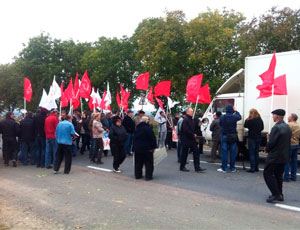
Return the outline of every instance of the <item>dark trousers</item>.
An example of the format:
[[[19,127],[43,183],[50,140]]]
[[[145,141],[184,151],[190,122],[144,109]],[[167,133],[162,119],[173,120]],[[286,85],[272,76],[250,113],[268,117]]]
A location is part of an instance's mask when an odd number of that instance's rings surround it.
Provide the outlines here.
[[[220,156],[221,152],[221,141],[213,140],[213,145],[211,151],[211,160],[214,161],[216,160],[216,153],[217,149]]]
[[[64,158],[65,158],[65,164],[64,173],[68,175],[71,170],[72,158],[72,145],[70,145],[58,144],[58,148],[56,154],[54,167],[54,171],[59,171],[61,164]]]
[[[44,167],[45,165],[45,153],[46,145],[46,141],[45,137],[41,137],[37,136],[35,139],[36,145],[36,163],[38,167]]]
[[[30,161],[32,165],[35,165],[36,160],[35,153],[36,155],[36,151],[35,142],[33,141],[21,141],[20,145],[21,153],[21,160],[24,165],[27,165],[28,161],[28,156],[30,160]]]
[[[142,170],[144,165],[145,165],[145,174],[146,179],[150,179],[153,177],[154,165],[153,152],[139,153],[136,152],[134,156],[135,175],[135,178],[138,179],[142,178],[143,174]]]
[[[166,143],[165,143],[167,147],[168,145],[168,149],[171,149],[173,146],[172,136],[172,132],[169,132],[168,130],[166,138]]]
[[[90,148],[90,134],[82,134],[82,145],[80,151],[81,154],[83,154],[87,147],[88,151]]]
[[[263,174],[264,175],[264,179],[267,185],[273,196],[278,196],[283,194],[282,192],[283,176],[285,164],[277,164],[267,163],[265,166]]]
[[[8,164],[10,160],[17,160],[18,151],[17,148],[17,142],[15,138],[13,139],[3,139],[3,155],[4,163],[7,164]]]
[[[251,170],[258,170],[259,166],[259,149],[261,141],[261,138],[254,139],[252,138],[248,138],[248,144],[250,159],[250,164]]]
[[[103,147],[103,142],[102,138],[94,138],[95,147],[94,150],[94,154],[91,160],[95,161],[96,158],[97,160],[98,163],[101,162],[102,155],[104,146]]]
[[[114,145],[110,145],[111,150],[113,157],[113,168],[116,170],[118,170],[120,166],[124,161],[126,157],[125,151],[125,147],[124,146],[116,145],[112,144]]]
[[[190,147],[182,147],[182,153],[180,166],[180,170],[183,170],[181,169],[185,168],[186,163],[189,150],[190,148],[193,153],[194,166],[195,170],[196,171],[200,169],[200,157],[199,150],[196,143],[195,143]]]

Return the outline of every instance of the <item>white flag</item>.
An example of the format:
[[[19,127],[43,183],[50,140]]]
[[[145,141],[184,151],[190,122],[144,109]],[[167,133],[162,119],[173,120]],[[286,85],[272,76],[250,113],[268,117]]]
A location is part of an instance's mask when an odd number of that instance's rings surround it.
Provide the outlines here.
[[[46,110],[56,109],[57,107],[57,105],[54,99],[50,97],[47,94],[44,88],[43,91],[43,92],[41,100],[39,104],[39,107],[42,107],[48,109]]]
[[[167,100],[168,98],[168,107],[171,109],[172,108],[177,104],[179,104],[179,102],[172,101],[168,96]]]
[[[54,76],[52,84],[50,87],[50,90],[48,96],[49,97],[54,100],[55,100],[61,97],[61,90],[59,86],[55,80],[55,76]]]
[[[102,100],[100,94],[99,95],[99,91],[97,88],[96,98],[97,104],[100,106]]]
[[[110,105],[112,101],[111,100],[111,94],[109,88],[109,83],[107,83],[107,90],[106,95],[104,99],[104,101],[107,103],[104,105],[109,106]]]
[[[96,95],[95,91],[93,86],[92,91],[90,95],[91,98],[93,99],[92,104],[96,104],[96,100],[97,94]]]
[[[43,91],[42,97],[40,101],[39,106],[40,107],[47,108],[45,106],[48,102],[48,97],[46,92],[44,88]]]

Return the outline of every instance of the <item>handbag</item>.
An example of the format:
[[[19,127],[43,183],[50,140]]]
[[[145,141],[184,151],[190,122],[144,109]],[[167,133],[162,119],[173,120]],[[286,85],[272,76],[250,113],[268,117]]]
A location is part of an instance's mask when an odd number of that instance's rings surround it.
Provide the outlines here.
[[[161,161],[167,157],[167,153],[166,148],[162,147],[164,148],[161,148],[155,149],[154,154],[153,152],[154,164],[155,166],[161,162]]]

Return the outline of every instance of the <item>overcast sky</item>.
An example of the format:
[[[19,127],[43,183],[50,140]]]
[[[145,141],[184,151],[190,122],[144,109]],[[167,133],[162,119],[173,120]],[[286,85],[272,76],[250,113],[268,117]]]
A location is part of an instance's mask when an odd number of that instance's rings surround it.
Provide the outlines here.
[[[0,18],[1,31],[0,42],[0,64],[11,62],[13,57],[17,55],[23,48],[23,43],[27,44],[30,37],[38,36],[42,32],[49,33],[53,38],[66,39],[72,39],[76,41],[96,41],[98,37],[102,36],[119,38],[124,35],[131,36],[138,25],[143,19],[151,17],[159,17],[165,15],[164,11],[180,10],[184,11],[188,20],[194,18],[200,13],[205,11],[208,7],[212,9],[220,9],[225,6],[228,9],[232,9],[244,13],[248,19],[261,14],[268,10],[273,6],[277,6],[282,7],[287,6],[293,9],[300,9],[300,0],[251,0],[247,1],[243,0],[146,0],[80,0],[0,0],[0,7],[1,11]]]

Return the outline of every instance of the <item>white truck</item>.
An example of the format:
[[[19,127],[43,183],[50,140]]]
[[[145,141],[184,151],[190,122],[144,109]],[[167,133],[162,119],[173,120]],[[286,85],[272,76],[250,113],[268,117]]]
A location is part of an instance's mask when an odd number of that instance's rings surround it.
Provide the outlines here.
[[[215,97],[210,104],[203,116],[202,133],[210,145],[211,141],[211,132],[209,128],[215,114],[218,110],[225,114],[225,109],[226,105],[231,104],[236,107],[242,116],[242,120],[238,122],[237,128],[239,139],[238,152],[243,151],[247,145],[247,130],[243,126],[245,120],[248,116],[250,109],[254,108],[258,110],[264,122],[263,140],[262,145],[266,144],[266,139],[264,138],[274,124],[271,116],[271,111],[281,108],[286,110],[287,114],[292,113],[297,114],[300,120],[300,51],[290,51],[288,52],[276,53],[276,58],[277,62],[275,70],[275,78],[286,73],[288,96],[273,96],[273,107],[272,104],[272,97],[257,99],[260,93],[256,86],[262,84],[262,81],[259,75],[265,72],[269,67],[273,54],[247,57],[245,61],[245,69],[241,69],[228,79],[218,90]]]

